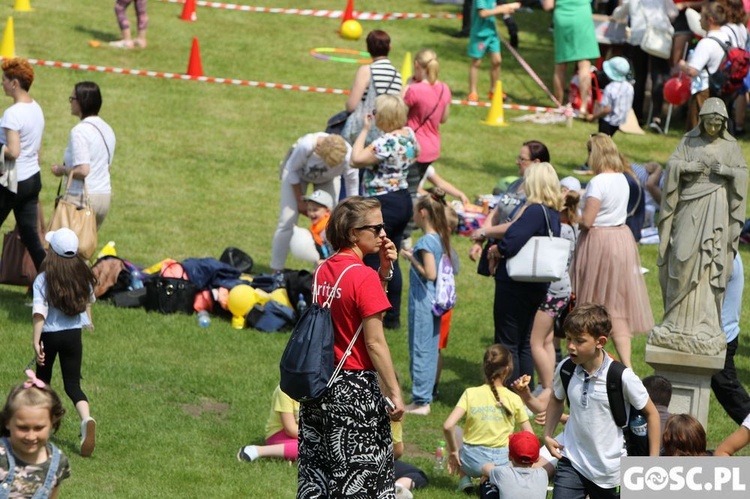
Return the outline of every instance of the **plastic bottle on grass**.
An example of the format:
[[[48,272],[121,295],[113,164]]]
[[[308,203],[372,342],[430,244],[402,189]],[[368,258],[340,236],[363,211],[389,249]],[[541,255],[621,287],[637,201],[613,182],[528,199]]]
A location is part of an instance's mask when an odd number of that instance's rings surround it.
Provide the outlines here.
[[[442,471],[445,469],[446,455],[445,441],[440,441],[438,446],[435,452],[435,462],[434,469],[437,471]]]
[[[197,322],[200,327],[205,328],[206,328],[210,326],[211,320],[210,316],[208,312],[204,310],[201,311],[197,313]]]
[[[302,315],[308,307],[308,304],[305,299],[303,294],[301,292],[299,295],[296,310],[297,308],[297,316],[298,318],[302,316]]]
[[[144,286],[141,272],[135,267],[131,272],[131,279],[130,288],[133,290],[142,289]]]

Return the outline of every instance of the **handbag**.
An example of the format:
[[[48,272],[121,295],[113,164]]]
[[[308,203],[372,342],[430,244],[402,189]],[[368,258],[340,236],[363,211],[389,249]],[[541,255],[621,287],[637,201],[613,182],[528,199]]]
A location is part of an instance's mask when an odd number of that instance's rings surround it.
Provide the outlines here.
[[[647,24],[646,29],[640,44],[640,48],[649,55],[664,59],[669,59],[671,55],[672,43],[674,32],[674,28],[671,24],[666,23],[661,27],[657,27],[649,23],[648,18],[641,2],[639,3],[643,16]]]
[[[91,208],[85,181],[83,185],[83,189],[78,202],[68,201],[68,193],[72,179],[72,175],[68,175],[68,179],[66,187],[66,194],[61,196],[60,191],[62,184],[62,179],[59,186],[53,214],[48,231],[53,231],[63,227],[68,228],[75,232],[79,240],[78,252],[84,259],[88,260],[95,254],[97,246],[97,227],[95,214]]]
[[[345,110],[334,115],[328,119],[326,128],[325,132],[329,134],[342,135],[343,130],[347,120],[351,113]]]
[[[31,286],[37,275],[37,271],[30,254],[21,240],[17,224],[13,231],[6,233],[3,239],[2,254],[0,260],[0,284],[16,285],[21,286]],[[37,228],[39,232],[40,240],[44,240],[43,228],[45,224],[40,202],[37,207],[38,213],[38,223]]]
[[[373,74],[371,73],[368,89],[365,100],[360,102],[352,113],[348,117],[342,129],[341,134],[346,141],[353,145],[360,133],[364,125],[365,117],[368,114],[372,114],[375,108],[375,102],[378,94],[374,84]],[[365,141],[366,147],[383,133],[375,124],[374,119]],[[397,74],[395,71],[384,94],[389,92]]]
[[[194,306],[195,297],[198,292],[198,288],[196,284],[189,281],[181,264],[175,262],[166,267],[159,275],[145,282],[146,293],[145,306],[146,310],[151,311],[157,311],[164,314],[181,313],[192,314],[194,310]],[[172,265],[178,265],[181,270],[181,275],[178,277],[165,277],[164,274]]]
[[[570,250],[570,241],[560,237],[553,237],[545,205],[541,205],[544,213],[548,236],[532,236],[516,255],[507,259],[506,268],[509,277],[515,281],[526,282],[551,282],[560,280],[564,275]]]

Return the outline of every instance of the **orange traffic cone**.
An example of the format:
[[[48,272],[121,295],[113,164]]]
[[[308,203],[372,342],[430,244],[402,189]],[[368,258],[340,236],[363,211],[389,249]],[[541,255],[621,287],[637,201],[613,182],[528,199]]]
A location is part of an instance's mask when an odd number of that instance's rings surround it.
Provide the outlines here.
[[[199,43],[197,38],[193,38],[188,68],[187,69],[187,75],[194,77],[198,77],[203,76],[202,64],[200,54]]]
[[[353,0],[348,0],[346,8],[343,14],[341,24],[342,24],[349,20],[353,20],[355,19],[353,13]]]
[[[195,0],[186,0],[183,9],[181,16],[181,20],[186,21],[192,22],[197,20],[196,8],[196,4]]]
[[[508,125],[504,120],[503,96],[502,87],[502,83],[498,79],[496,85],[491,104],[490,110],[485,121],[482,123],[492,126],[499,126],[503,127]]]

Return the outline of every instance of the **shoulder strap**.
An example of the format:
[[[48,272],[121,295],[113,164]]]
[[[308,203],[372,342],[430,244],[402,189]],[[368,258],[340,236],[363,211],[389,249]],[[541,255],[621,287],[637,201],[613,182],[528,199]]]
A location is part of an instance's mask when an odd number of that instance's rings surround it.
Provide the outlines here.
[[[7,438],[3,437],[0,441],[0,445],[4,447],[6,451],[6,455],[8,462],[8,472],[0,487],[0,498],[5,498],[9,497],[10,490],[15,476],[15,460],[12,453],[11,446]]]
[[[572,359],[568,358],[563,364],[560,370],[561,379],[565,393],[568,406],[570,405],[568,394],[568,388],[570,381],[572,377],[575,366]]]
[[[641,185],[640,180],[631,176],[635,181],[638,188],[638,197],[636,202],[632,209],[628,214],[627,212],[627,217],[633,217],[636,212],[641,201],[642,197],[642,191],[643,189]],[[629,175],[626,172],[625,175]]]
[[[57,471],[59,467],[61,453],[57,447],[50,442],[47,447],[48,451],[51,451],[51,462],[43,486],[37,489],[36,493],[32,497],[32,499],[47,499],[52,491],[52,487],[55,481]]]
[[[439,106],[441,102],[443,93],[445,88],[441,81],[441,89],[440,94],[436,103],[432,110],[428,114],[422,121],[414,132],[415,133],[420,129],[421,129],[423,125],[427,122],[434,113]]]
[[[90,122],[84,120],[82,123],[85,123],[90,125],[94,127],[99,133],[102,139],[108,154],[108,165],[111,165],[112,158],[108,145],[104,136],[100,129],[97,126]]]
[[[610,407],[615,422],[618,427],[624,427],[627,423],[627,414],[625,404],[622,379],[622,376],[625,369],[625,365],[613,359],[612,358],[607,377],[607,394]]]
[[[336,293],[335,292],[341,280],[346,272],[353,267],[362,265],[356,263],[350,265],[344,269],[338,277],[328,297],[322,306],[325,308],[330,308],[332,300]],[[317,268],[314,275],[313,288],[313,302],[317,303],[317,279],[318,273],[322,265]],[[324,262],[325,264],[329,262]]]

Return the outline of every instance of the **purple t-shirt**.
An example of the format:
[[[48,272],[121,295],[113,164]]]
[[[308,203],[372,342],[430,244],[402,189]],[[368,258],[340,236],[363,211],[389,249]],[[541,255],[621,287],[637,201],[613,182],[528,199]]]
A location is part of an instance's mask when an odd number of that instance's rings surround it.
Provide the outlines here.
[[[404,97],[405,102],[409,108],[407,126],[416,131],[416,137],[421,149],[417,161],[423,163],[430,163],[438,159],[440,155],[440,142],[439,127],[442,116],[451,99],[451,92],[447,85],[439,81],[432,85],[425,81],[410,85]]]

